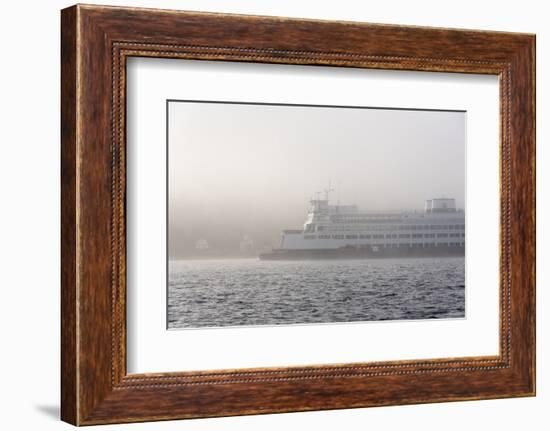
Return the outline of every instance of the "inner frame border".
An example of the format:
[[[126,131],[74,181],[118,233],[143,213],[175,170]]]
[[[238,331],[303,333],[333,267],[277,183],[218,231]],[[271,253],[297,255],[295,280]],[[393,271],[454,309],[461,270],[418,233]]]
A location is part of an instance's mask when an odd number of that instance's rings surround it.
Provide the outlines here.
[[[210,385],[236,383],[285,381],[351,377],[362,377],[466,371],[483,371],[510,368],[511,333],[510,320],[511,301],[510,286],[511,277],[510,236],[510,211],[511,189],[509,180],[511,167],[510,152],[510,63],[495,61],[474,61],[465,59],[447,61],[455,72],[496,74],[500,76],[501,112],[500,171],[501,175],[501,200],[500,223],[501,227],[500,288],[500,356],[431,359],[427,360],[396,361],[302,366],[296,367],[245,369],[197,372],[171,372],[153,376],[146,374],[126,374],[125,323],[125,302],[113,301],[113,339],[119,341],[113,342],[112,381],[116,391],[127,388],[168,387],[184,385]],[[276,52],[246,48],[233,48],[210,46],[193,46],[116,41],[112,43],[113,124],[112,163],[113,169],[113,220],[121,220],[120,226],[125,224],[125,213],[116,209],[125,209],[126,87],[126,58],[131,57],[144,57],[209,60],[252,61],[275,63],[287,63],[289,57],[301,65],[320,64],[324,56],[337,58],[337,62],[350,67],[388,69],[388,63],[400,58],[393,56],[365,56],[327,53],[309,52]],[[124,252],[113,256],[114,281],[112,297],[125,298],[126,294]],[[119,229],[113,233],[114,250],[125,251],[125,234]],[[430,67],[431,62],[438,64],[445,63],[446,59],[433,59],[423,58],[423,68],[413,70],[438,71]],[[405,66],[396,68],[394,63],[392,69],[411,70]],[[469,71],[470,67],[476,67],[475,72]],[[293,373],[292,377],[281,377]]]

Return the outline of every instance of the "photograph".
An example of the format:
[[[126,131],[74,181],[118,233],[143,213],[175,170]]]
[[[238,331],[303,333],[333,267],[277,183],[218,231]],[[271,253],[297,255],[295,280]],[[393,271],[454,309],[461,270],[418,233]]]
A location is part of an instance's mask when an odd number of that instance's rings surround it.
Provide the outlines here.
[[[177,329],[465,318],[465,225],[466,111],[413,108],[167,100],[167,329]]]

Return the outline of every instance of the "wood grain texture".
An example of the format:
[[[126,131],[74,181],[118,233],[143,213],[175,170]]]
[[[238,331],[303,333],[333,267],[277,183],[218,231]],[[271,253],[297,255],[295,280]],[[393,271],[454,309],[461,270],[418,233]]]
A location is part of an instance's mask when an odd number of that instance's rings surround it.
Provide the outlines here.
[[[533,35],[230,15],[78,5],[62,11],[62,419],[76,425],[198,417],[314,410],[535,395],[535,185],[534,89],[535,39]],[[126,59],[131,56],[369,68],[495,74],[500,77],[501,131],[501,303],[500,354],[495,357],[442,358],[428,360],[279,368],[126,375],[125,324],[126,271],[125,250]]]
[[[77,319],[76,278],[76,213],[77,209],[76,200],[76,85],[76,64],[77,60],[76,43],[76,8],[72,8],[62,14],[61,29],[61,253],[62,257],[61,276],[61,312],[62,316],[61,335],[61,417],[72,424],[77,422],[78,397],[77,392]]]

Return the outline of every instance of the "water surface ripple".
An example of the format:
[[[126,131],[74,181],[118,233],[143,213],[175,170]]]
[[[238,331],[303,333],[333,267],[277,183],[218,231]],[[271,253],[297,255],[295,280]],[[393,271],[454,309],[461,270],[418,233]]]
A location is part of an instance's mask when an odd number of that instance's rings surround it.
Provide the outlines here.
[[[384,259],[314,261],[262,261],[254,259],[195,260],[169,262],[168,309],[168,325],[169,329],[207,327],[322,323],[414,319],[459,318],[465,315],[464,257],[456,258]]]

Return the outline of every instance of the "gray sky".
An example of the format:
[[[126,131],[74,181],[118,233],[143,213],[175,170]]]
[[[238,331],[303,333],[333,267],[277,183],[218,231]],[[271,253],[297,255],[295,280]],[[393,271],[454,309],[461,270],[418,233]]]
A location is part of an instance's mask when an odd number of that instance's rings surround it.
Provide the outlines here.
[[[185,258],[195,254],[195,244],[198,238],[207,238],[213,254],[230,255],[239,251],[239,240],[246,234],[252,238],[258,251],[276,245],[281,229],[301,228],[306,216],[310,198],[327,187],[330,180],[335,191],[331,195],[332,203],[355,204],[366,210],[422,209],[425,199],[436,197],[454,197],[459,207],[464,208],[465,192],[465,112],[391,110],[178,102],[169,102],[169,258]]]

